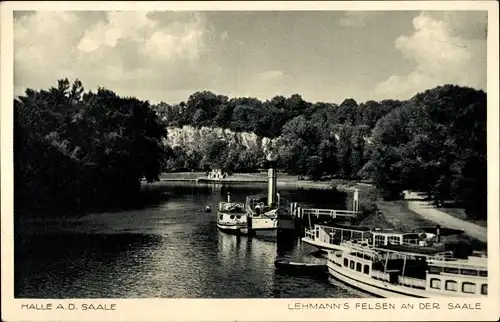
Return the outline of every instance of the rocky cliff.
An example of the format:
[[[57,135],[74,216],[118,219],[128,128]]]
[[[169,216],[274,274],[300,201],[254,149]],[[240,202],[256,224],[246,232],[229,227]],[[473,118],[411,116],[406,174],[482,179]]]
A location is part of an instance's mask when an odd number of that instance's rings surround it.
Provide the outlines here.
[[[258,148],[265,152],[266,152],[273,141],[270,138],[260,137],[251,132],[234,132],[228,129],[205,127],[197,128],[190,126],[184,126],[182,127],[168,127],[168,136],[166,142],[171,147],[179,146],[184,148],[195,149],[208,140],[220,139],[231,144],[240,144],[250,149]]]

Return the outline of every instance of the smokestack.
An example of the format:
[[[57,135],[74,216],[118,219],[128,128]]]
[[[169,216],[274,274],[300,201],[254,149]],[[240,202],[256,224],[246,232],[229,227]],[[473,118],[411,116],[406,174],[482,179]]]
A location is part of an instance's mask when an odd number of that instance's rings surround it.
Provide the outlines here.
[[[276,174],[275,169],[271,167],[268,171],[268,205],[270,206],[275,203],[276,199]]]
[[[268,154],[266,158],[269,162],[268,177],[268,205],[270,206],[276,203],[276,172],[274,168],[277,159],[277,155],[272,148],[268,150]]]

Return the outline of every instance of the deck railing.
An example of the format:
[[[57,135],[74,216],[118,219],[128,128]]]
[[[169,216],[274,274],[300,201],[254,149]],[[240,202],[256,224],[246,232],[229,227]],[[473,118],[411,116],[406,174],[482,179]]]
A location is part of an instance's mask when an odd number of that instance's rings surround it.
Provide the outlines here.
[[[371,276],[374,278],[385,281],[389,281],[389,274],[387,273],[381,272],[376,270],[372,270],[372,272]]]
[[[304,209],[299,207],[300,211],[299,216],[302,217],[305,215],[310,215],[315,216],[319,219],[319,216],[329,216],[334,218],[339,217],[356,217],[357,213],[358,212],[347,210],[340,210],[328,209],[308,208]]]
[[[411,287],[424,288],[426,287],[426,282],[425,280],[408,277],[403,276],[399,276],[398,279],[399,284]]]
[[[314,240],[315,238],[315,234],[314,229],[309,228],[305,228],[305,235],[303,235],[307,238]]]

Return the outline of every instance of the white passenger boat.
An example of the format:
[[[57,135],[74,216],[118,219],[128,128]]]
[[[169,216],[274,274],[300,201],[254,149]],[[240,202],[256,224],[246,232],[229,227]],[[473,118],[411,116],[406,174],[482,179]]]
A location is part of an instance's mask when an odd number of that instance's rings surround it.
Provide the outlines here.
[[[332,250],[328,252],[328,260],[327,264],[330,275],[334,278],[356,288],[380,297],[407,297],[420,298],[443,297],[475,297],[487,295],[487,259],[485,254],[472,254],[466,258],[454,258],[453,252],[447,251],[442,244],[429,245],[425,240],[411,238],[416,234],[410,234],[378,231],[373,233],[372,239],[342,241],[339,245],[334,245]]]
[[[335,226],[317,224],[312,228],[306,228],[304,237],[301,240],[306,243],[316,247],[322,251],[326,251],[336,249],[335,246],[340,244],[341,241],[353,239],[363,239],[367,238],[371,235],[370,230],[372,229],[361,227],[350,227],[337,225]]]
[[[239,202],[231,202],[229,194],[228,196],[227,202],[220,202],[218,206],[217,219],[217,226],[220,230],[228,233],[237,234],[247,234],[248,230],[247,215],[245,207],[245,203]]]
[[[248,230],[252,235],[277,236],[278,220],[278,211],[280,210],[281,202],[280,194],[276,190],[276,172],[274,168],[270,167],[268,171],[268,191],[267,196],[265,195],[247,196],[245,204],[245,209],[247,213],[247,218]]]
[[[249,229],[255,231],[276,231],[278,222],[278,215],[279,203],[273,203],[269,204],[266,196],[248,196],[246,202],[246,209],[248,218],[247,220]]]

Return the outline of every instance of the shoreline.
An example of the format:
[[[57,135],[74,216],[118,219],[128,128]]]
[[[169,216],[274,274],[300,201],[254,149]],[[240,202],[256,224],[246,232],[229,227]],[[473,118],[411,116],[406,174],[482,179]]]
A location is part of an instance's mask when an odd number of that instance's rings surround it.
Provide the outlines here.
[[[180,182],[198,184],[267,184],[268,182],[267,172],[251,173],[237,173],[230,175],[227,179],[211,180],[207,178],[204,172],[179,172],[177,173],[163,173],[158,182],[149,184],[171,183]],[[297,175],[290,175],[283,173],[278,173],[276,183],[278,187],[292,187],[318,189],[335,189],[346,192],[352,192],[357,188],[371,186],[370,184],[364,183],[355,183],[352,181],[340,179],[334,179],[322,181],[304,180],[299,180]]]

